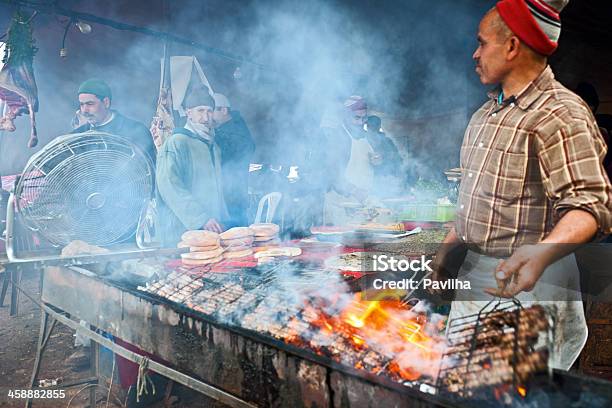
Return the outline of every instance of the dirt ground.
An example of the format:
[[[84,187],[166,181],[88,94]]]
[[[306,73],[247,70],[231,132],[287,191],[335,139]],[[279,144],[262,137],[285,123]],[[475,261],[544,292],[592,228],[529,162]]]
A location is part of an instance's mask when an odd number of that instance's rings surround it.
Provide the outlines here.
[[[17,317],[9,317],[10,290],[0,311],[0,407],[25,407],[25,400],[8,396],[10,390],[28,390],[35,358],[40,324],[41,309],[24,295],[19,295],[19,312]],[[65,383],[89,377],[89,369],[76,370],[66,364],[66,359],[75,352],[73,331],[58,322],[53,331],[44,354],[38,379],[59,379]],[[33,407],[65,407],[78,408],[88,406],[89,390],[83,390],[77,395],[82,386],[66,389],[64,399],[38,399],[33,401]],[[209,407],[210,400],[176,385],[173,394],[178,394],[178,398],[173,396],[168,404],[175,408]],[[24,274],[21,286],[35,299],[39,298],[39,274],[32,272]],[[125,393],[116,383],[118,378],[115,378],[108,408],[122,407],[125,400]],[[110,381],[107,380],[97,388],[98,407],[106,407],[106,398]],[[154,408],[166,407],[162,401],[150,406]]]

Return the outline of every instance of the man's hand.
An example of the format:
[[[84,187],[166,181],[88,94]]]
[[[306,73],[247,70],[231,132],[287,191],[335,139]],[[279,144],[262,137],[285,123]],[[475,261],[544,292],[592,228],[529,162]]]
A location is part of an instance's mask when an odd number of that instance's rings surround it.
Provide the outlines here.
[[[491,295],[508,298],[512,298],[519,293],[525,291],[531,291],[545,270],[555,259],[553,245],[547,244],[537,244],[535,245],[526,245],[522,246],[515,251],[510,258],[500,261],[495,271],[495,276],[498,288],[488,288],[484,291]]]
[[[431,279],[434,281],[445,281],[452,277],[449,275],[449,268],[453,262],[451,262],[452,258],[456,258],[456,254],[454,254],[461,246],[461,242],[458,237],[454,228],[452,228],[443,241],[437,252],[434,260],[431,265],[431,269],[433,270]],[[439,295],[444,294],[445,290],[429,288],[429,293]]]
[[[450,277],[447,272],[447,269],[443,266],[445,263],[444,259],[444,255],[437,254],[435,260],[431,265],[431,269],[433,270],[431,278],[433,282],[434,281],[440,282],[448,280]],[[435,295],[441,295],[446,291],[441,289],[435,289],[431,287],[427,289],[430,294]]]
[[[206,230],[214,232],[219,233],[223,232],[223,228],[214,218],[210,218],[203,227],[204,230]]]

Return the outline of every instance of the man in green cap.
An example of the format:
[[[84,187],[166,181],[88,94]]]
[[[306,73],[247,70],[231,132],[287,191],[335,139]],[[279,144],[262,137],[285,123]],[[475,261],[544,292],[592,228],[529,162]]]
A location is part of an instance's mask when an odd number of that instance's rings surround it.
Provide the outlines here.
[[[149,158],[153,164],[155,164],[156,154],[156,149],[151,134],[145,125],[137,121],[127,118],[111,108],[112,94],[110,87],[105,81],[98,79],[89,79],[82,83],[78,90],[78,96],[81,116],[88,122],[73,130],[73,133],[81,133],[91,130],[95,130],[121,136],[129,140],[143,151]]]

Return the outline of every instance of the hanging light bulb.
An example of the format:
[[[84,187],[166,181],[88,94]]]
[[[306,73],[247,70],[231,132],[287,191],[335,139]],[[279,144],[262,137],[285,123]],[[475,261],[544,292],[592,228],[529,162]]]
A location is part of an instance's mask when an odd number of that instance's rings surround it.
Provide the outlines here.
[[[79,20],[79,21],[76,22],[76,25],[79,30],[82,34],[90,34],[92,30],[92,29],[91,25],[85,22]]]

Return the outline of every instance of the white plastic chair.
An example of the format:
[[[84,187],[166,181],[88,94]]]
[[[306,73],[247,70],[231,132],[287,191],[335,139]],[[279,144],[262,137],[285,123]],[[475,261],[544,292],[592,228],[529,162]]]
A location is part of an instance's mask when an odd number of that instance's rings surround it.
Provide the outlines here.
[[[282,194],[279,192],[274,192],[267,194],[260,199],[254,223],[271,223],[273,219],[275,212],[282,197]],[[267,208],[265,220],[262,221],[263,208],[267,206]]]

